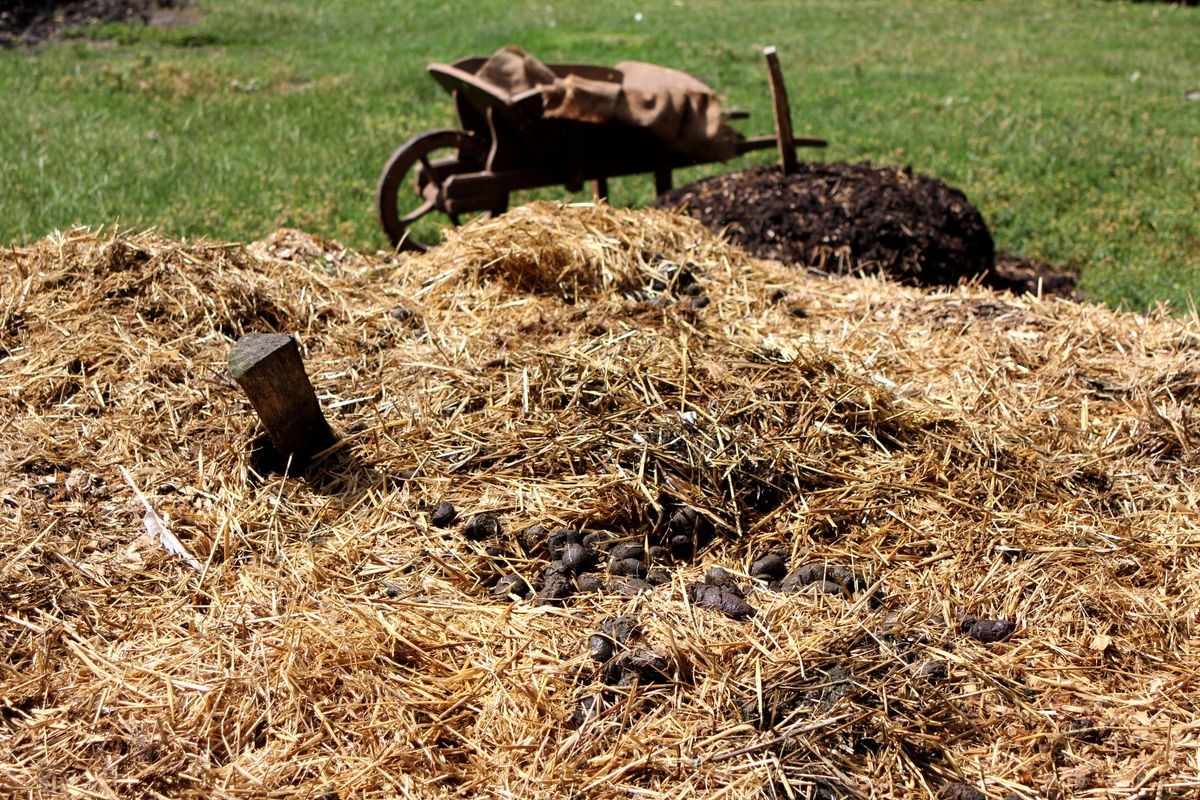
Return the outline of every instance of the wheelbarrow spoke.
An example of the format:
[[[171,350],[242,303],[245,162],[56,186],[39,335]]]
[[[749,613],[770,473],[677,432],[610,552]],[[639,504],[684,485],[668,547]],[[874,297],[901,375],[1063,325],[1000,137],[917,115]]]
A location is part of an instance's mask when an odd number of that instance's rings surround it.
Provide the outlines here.
[[[404,216],[400,218],[400,223],[406,227],[436,209],[437,205],[435,201],[428,200]]]
[[[426,154],[420,154],[419,159],[420,163],[424,170],[424,174],[432,185],[436,187],[439,192],[443,189],[442,182],[437,175]]]

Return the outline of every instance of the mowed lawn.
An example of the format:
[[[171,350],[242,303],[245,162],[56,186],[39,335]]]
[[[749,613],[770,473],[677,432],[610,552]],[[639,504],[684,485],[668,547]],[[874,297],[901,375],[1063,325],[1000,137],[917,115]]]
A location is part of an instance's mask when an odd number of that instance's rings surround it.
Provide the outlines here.
[[[1142,308],[1164,299],[1186,312],[1191,295],[1200,296],[1200,102],[1185,98],[1200,87],[1200,9],[1096,0],[868,1],[724,0],[469,2],[462,0],[254,0],[197,0],[169,27],[106,26],[60,44],[0,53],[0,242],[25,242],[75,223],[158,228],[172,235],[244,240],[261,237],[280,225],[295,226],[363,248],[386,246],[374,218],[373,185],[392,149],[419,130],[455,125],[449,100],[425,74],[423,66],[518,43],[545,60],[608,63],[633,57],[691,71],[753,116],[740,125],[748,133],[772,132],[761,47],[777,45],[789,84],[797,132],[830,138],[827,151],[802,151],[804,158],[906,164],[958,186],[982,209],[1002,250],[1082,269],[1087,297]],[[614,204],[645,204],[653,195],[649,176],[612,182]],[[745,160],[680,173],[676,181],[750,164]]]

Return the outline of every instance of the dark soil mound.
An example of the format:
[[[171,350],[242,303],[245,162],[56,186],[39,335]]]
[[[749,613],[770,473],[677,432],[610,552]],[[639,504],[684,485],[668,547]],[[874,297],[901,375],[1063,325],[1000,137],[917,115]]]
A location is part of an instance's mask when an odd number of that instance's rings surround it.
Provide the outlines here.
[[[657,206],[678,208],[714,229],[725,230],[728,236],[754,255],[832,272],[855,273],[885,272],[904,282],[922,285],[953,284],[964,278],[978,279],[986,286],[1016,292],[1072,297],[1078,278],[1077,270],[1055,268],[1038,261],[995,252],[993,239],[980,213],[963,194],[940,181],[905,169],[877,167],[867,164],[800,164],[797,173],[785,178],[777,167],[767,166],[712,177],[673,190],[658,199]]]
[[[1077,269],[1058,269],[1036,259],[1019,257],[1006,253],[997,253],[994,270],[982,277],[982,283],[992,288],[1008,290],[1016,294],[1031,294],[1052,295],[1062,297],[1074,297],[1079,275]]]
[[[46,40],[62,30],[102,22],[147,22],[155,9],[179,5],[175,0],[8,0],[0,10],[0,46],[11,46],[18,43],[30,44]]]
[[[962,193],[935,179],[905,169],[874,167],[865,162],[858,164],[802,163],[795,174],[784,177],[777,166],[764,166],[708,178],[663,194],[656,203],[660,207],[676,207],[714,229],[725,229],[731,239],[758,256],[839,273],[886,273],[906,283],[924,285],[950,284],[991,271],[995,260],[994,241],[981,215]]]

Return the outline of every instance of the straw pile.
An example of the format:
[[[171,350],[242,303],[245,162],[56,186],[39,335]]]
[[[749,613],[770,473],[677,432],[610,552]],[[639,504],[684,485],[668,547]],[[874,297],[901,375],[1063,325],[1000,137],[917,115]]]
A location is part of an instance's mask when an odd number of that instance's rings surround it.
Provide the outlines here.
[[[405,260],[361,255],[290,230],[248,247],[76,230],[0,255],[0,612],[0,788],[17,797],[322,797],[1191,798],[1200,787],[1197,475],[1200,451],[1191,422],[1200,388],[1200,328],[1196,321],[961,288],[929,294],[874,279],[824,279],[747,258],[686,219],[657,212],[535,205],[454,233],[442,248]],[[294,332],[342,448],[299,478],[269,472],[247,402],[224,371],[230,343],[250,330]],[[436,528],[431,511],[450,501],[460,521]],[[163,528],[177,537],[183,558],[159,544]]]

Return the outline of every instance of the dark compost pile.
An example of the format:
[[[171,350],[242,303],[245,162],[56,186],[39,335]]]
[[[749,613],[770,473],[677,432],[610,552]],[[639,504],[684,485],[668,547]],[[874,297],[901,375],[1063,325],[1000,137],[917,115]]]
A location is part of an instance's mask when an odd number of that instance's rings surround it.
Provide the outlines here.
[[[962,192],[932,177],[914,173],[910,168],[878,167],[863,163],[802,163],[795,174],[784,178],[777,166],[762,166],[707,178],[663,194],[656,203],[660,207],[680,209],[712,229],[725,231],[730,239],[757,256],[841,274],[885,273],[909,285],[953,285],[961,280],[984,276],[984,282],[999,288],[1036,291],[1038,275],[1043,276],[1043,288],[1070,291],[1074,278],[1030,262],[996,255],[994,241],[982,216]]]
[[[180,5],[179,0],[10,0],[0,7],[0,47],[21,43],[30,44],[51,38],[62,30],[82,27],[92,23],[149,21],[155,9]]]
[[[936,179],[913,173],[910,168],[875,167],[866,162],[856,164],[803,163],[794,175],[785,178],[777,166],[763,166],[706,179],[670,192],[658,200],[660,206],[681,208],[711,228],[725,228],[732,239],[756,255],[793,264],[811,265],[835,273],[887,273],[911,284],[943,284],[990,270],[995,258],[994,243],[983,217],[961,192]]]

